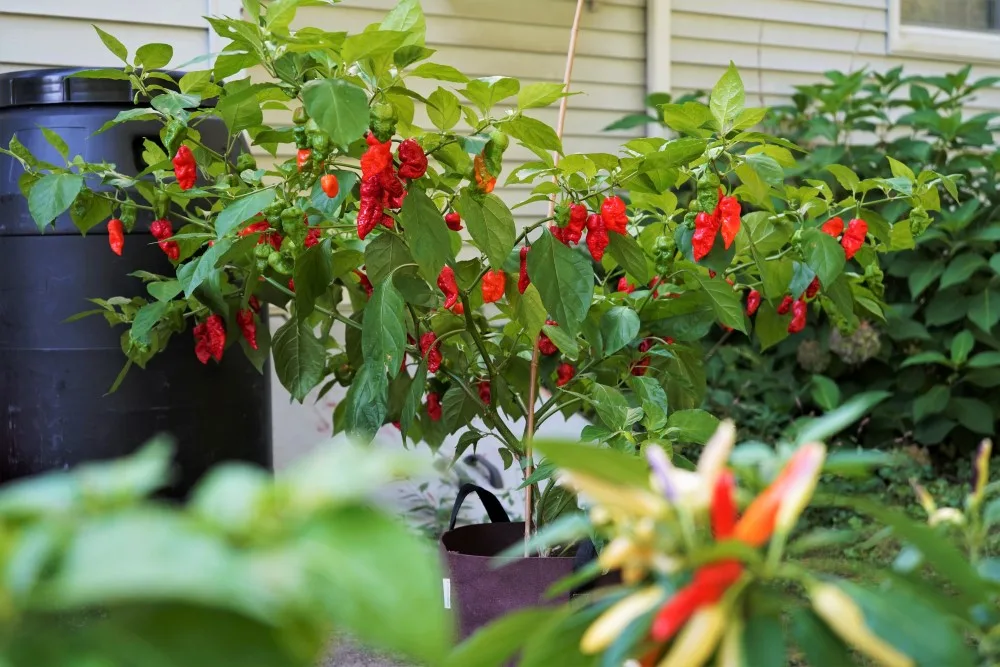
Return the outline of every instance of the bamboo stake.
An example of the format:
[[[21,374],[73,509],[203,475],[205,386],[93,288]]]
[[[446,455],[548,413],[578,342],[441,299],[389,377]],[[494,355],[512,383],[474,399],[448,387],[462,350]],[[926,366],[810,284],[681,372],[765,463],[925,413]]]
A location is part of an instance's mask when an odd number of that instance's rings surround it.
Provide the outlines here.
[[[524,447],[526,462],[524,473],[526,479],[534,473],[533,454],[531,443],[534,435],[535,419],[535,405],[537,398],[538,368],[540,359],[539,349],[536,340],[530,370],[529,403],[527,407],[527,420]],[[564,94],[569,92],[583,10],[586,0],[577,0],[569,41],[564,79]],[[533,533],[532,484],[525,487],[525,557],[529,557],[528,542]],[[564,134],[565,122],[568,109],[569,96],[561,97],[556,129],[557,135],[561,140]],[[550,199],[549,218],[554,215],[556,202],[554,197]],[[559,155],[556,151],[553,156],[557,165],[559,160]]]

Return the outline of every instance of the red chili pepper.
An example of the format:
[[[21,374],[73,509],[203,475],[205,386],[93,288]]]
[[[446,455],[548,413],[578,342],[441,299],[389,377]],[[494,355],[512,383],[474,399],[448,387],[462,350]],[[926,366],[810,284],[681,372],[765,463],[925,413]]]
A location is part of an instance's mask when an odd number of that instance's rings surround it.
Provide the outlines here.
[[[551,224],[549,227],[549,230],[553,237],[565,245],[568,244],[565,232],[567,231],[555,224]]]
[[[587,208],[582,204],[574,204],[570,206],[569,220],[567,225],[563,231],[563,242],[577,244],[581,241],[582,234],[586,226],[588,214]]]
[[[588,217],[587,224],[587,232],[586,243],[594,260],[598,262],[602,261],[605,250],[609,243],[609,236],[601,215],[593,214]]]
[[[153,237],[158,240],[165,240],[169,238],[173,235],[172,225],[170,221],[166,219],[159,219],[153,221],[150,225],[150,232]]]
[[[437,284],[441,290],[445,297],[444,308],[451,309],[458,302],[459,296],[458,288],[453,269],[447,265],[442,268],[437,279]]]
[[[197,164],[194,156],[190,148],[185,145],[181,145],[172,160],[176,179],[181,190],[188,190],[194,187],[197,177]]]
[[[308,231],[304,241],[304,245],[307,249],[313,247],[319,244],[321,240],[322,230],[313,226]]]
[[[746,314],[749,316],[753,316],[759,308],[761,301],[761,293],[757,290],[753,289],[748,292],[746,307]]]
[[[399,146],[397,153],[400,160],[399,177],[411,180],[421,178],[427,172],[428,161],[423,149],[415,139],[411,138],[403,141]]]
[[[339,182],[337,178],[334,174],[325,174],[321,177],[320,182],[321,188],[328,198],[332,199],[337,197],[339,193]]]
[[[778,307],[776,312],[780,315],[784,315],[789,312],[794,302],[794,300],[790,295],[786,295]]]
[[[251,295],[248,300],[248,304],[251,309],[255,312],[259,312],[261,307],[260,301],[255,295]]]
[[[366,142],[369,147],[361,157],[362,178],[377,175],[392,165],[391,140],[384,142],[379,142],[373,134],[369,133],[366,137]]]
[[[297,168],[300,172],[306,168],[310,162],[312,153],[311,149],[306,148],[298,149],[296,158]]]
[[[663,643],[671,640],[700,607],[718,602],[723,596],[728,588],[739,579],[743,571],[743,567],[738,561],[724,560],[703,566],[696,571],[692,582],[676,593],[659,611],[654,618],[650,631],[650,637],[656,642]]]
[[[626,206],[622,199],[616,196],[612,196],[605,199],[601,207],[601,217],[603,221],[605,229],[609,232],[613,232],[621,234],[626,234],[628,220],[626,210]]]
[[[639,352],[645,353],[649,351],[656,343],[655,339],[647,338],[639,343],[638,348]]]
[[[793,316],[787,330],[789,334],[794,334],[800,332],[805,328],[807,316],[807,305],[805,301],[801,299],[794,302],[792,308]]]
[[[478,154],[474,160],[474,178],[477,185],[480,190],[485,193],[491,193],[495,186],[497,180],[496,177],[490,174],[486,166],[483,154]]]
[[[550,356],[558,353],[559,349],[544,332],[539,334],[538,341],[539,350],[543,355]],[[556,322],[550,319],[545,322],[546,325],[557,326]]]
[[[427,413],[430,419],[435,422],[440,420],[442,416],[442,408],[439,394],[435,392],[428,392],[426,400],[426,405]]]
[[[491,405],[491,386],[489,380],[481,380],[478,385],[478,392],[480,400],[486,405]]]
[[[113,217],[108,223],[107,229],[108,231],[109,245],[111,249],[116,255],[121,256],[123,251],[124,241],[124,229],[122,220]]]
[[[842,218],[838,217],[835,217],[830,219],[821,226],[821,230],[825,233],[835,238],[839,237],[843,233],[844,227],[844,222]]]
[[[807,288],[805,292],[806,298],[814,298],[819,291],[821,286],[818,277],[814,277],[814,278]]]
[[[293,278],[290,278],[288,282],[288,288],[291,292],[295,293],[295,283]]]
[[[242,229],[238,233],[238,237],[245,237],[255,233],[262,233],[270,230],[270,224],[266,221],[258,221],[260,222],[253,223]],[[260,242],[265,242],[263,237]]]
[[[361,271],[354,269],[353,271],[359,279],[360,286],[364,289],[366,293],[369,298],[373,295],[374,288],[367,275]]]
[[[734,496],[735,481],[731,472],[723,471],[719,476],[715,485],[711,506],[711,524],[714,537],[718,540],[725,540],[732,536],[737,522],[737,508]]]
[[[428,372],[434,373],[438,371],[442,362],[443,358],[437,344],[437,335],[433,332],[428,332],[421,335],[420,342],[421,355],[427,358]]]
[[[573,378],[575,376],[576,370],[574,366],[568,363],[561,363],[557,369],[557,374],[556,387],[562,387],[569,383]]]
[[[195,353],[200,362],[206,365],[210,358],[214,358],[217,362],[221,361],[226,340],[226,333],[223,319],[217,314],[212,314],[202,323],[194,327],[193,332],[195,339]]]
[[[692,237],[692,242],[693,256],[695,261],[699,261],[709,254],[715,242],[716,237],[720,228],[721,222],[718,217],[704,212],[700,212],[696,215],[695,222],[695,231]]]
[[[622,276],[619,280],[617,286],[617,291],[622,292],[629,294],[635,291],[636,285],[629,282],[625,276]]]
[[[254,350],[258,349],[256,326],[255,318],[253,309],[247,308],[248,309],[238,311],[236,320],[242,334],[250,347]]]
[[[840,243],[844,248],[847,259],[852,259],[864,244],[868,230],[867,223],[861,219],[852,219],[848,224],[847,229]]]
[[[523,246],[519,252],[520,262],[518,286],[519,293],[523,294],[525,292],[531,281],[528,275],[526,259],[529,251],[529,246]]]
[[[741,209],[739,201],[735,197],[729,196],[724,196],[720,198],[715,215],[721,221],[721,232],[725,249],[729,249],[739,231],[741,224]]]
[[[506,283],[506,274],[501,270],[488,270],[483,276],[481,283],[481,290],[484,303],[492,303],[498,301],[503,297]]]
[[[450,212],[444,216],[447,227],[453,231],[460,231],[463,229],[461,215],[456,212]]]

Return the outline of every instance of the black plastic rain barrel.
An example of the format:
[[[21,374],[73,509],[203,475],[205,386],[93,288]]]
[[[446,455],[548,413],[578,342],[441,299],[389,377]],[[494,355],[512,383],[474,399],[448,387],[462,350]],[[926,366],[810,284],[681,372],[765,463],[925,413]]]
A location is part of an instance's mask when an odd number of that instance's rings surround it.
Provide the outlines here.
[[[148,231],[149,217],[140,218],[133,233],[127,235],[122,258],[111,253],[103,223],[82,237],[66,213],[43,234],[39,232],[17,185],[22,166],[9,156],[0,155],[0,482],[90,461],[117,457],[132,452],[154,434],[166,432],[176,437],[178,477],[170,495],[183,495],[207,469],[224,460],[243,460],[271,468],[271,423],[269,367],[260,375],[236,345],[229,348],[221,363],[199,364],[190,331],[172,336],[169,347],[151,360],[145,370],[133,367],[116,393],[106,395],[126,360],[119,343],[123,328],[113,328],[99,315],[64,324],[69,316],[91,308],[88,297],[148,296],[141,281],[127,275],[139,268],[171,276],[174,271]],[[132,89],[127,81],[67,78],[73,70],[33,70],[0,75],[0,145],[7,147],[14,134],[38,158],[61,165],[62,159],[45,139],[40,126],[57,131],[69,145],[70,156],[80,154],[89,162],[113,162],[122,173],[139,173],[143,140],[158,137],[159,122],[128,122],[100,134],[93,134],[120,111],[132,107]],[[226,129],[219,120],[199,124],[202,142],[221,152],[226,148]]]

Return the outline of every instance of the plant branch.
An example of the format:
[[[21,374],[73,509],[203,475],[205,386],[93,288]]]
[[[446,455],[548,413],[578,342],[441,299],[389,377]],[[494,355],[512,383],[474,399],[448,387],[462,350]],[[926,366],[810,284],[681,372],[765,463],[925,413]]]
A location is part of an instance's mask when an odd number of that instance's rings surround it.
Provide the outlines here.
[[[532,442],[535,426],[535,405],[537,400],[538,370],[540,359],[540,349],[536,338],[533,348],[533,353],[530,367],[529,384],[529,399],[527,408],[526,425],[523,441],[524,452],[526,463],[524,470],[525,479],[530,478],[534,471],[533,461]],[[525,557],[529,557],[528,548],[528,541],[531,537],[533,532],[532,503],[532,493],[533,485],[529,484],[525,488]]]

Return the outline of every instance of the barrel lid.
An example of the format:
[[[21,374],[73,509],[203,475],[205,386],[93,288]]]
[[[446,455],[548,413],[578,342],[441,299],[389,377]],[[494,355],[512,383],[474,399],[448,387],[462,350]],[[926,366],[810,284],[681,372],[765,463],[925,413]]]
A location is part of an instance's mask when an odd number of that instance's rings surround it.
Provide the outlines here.
[[[109,104],[132,105],[135,92],[129,80],[71,77],[74,73],[95,68],[48,68],[0,73],[0,109],[21,106],[52,104]],[[176,81],[184,72],[168,72]],[[169,87],[167,81],[157,83]]]

